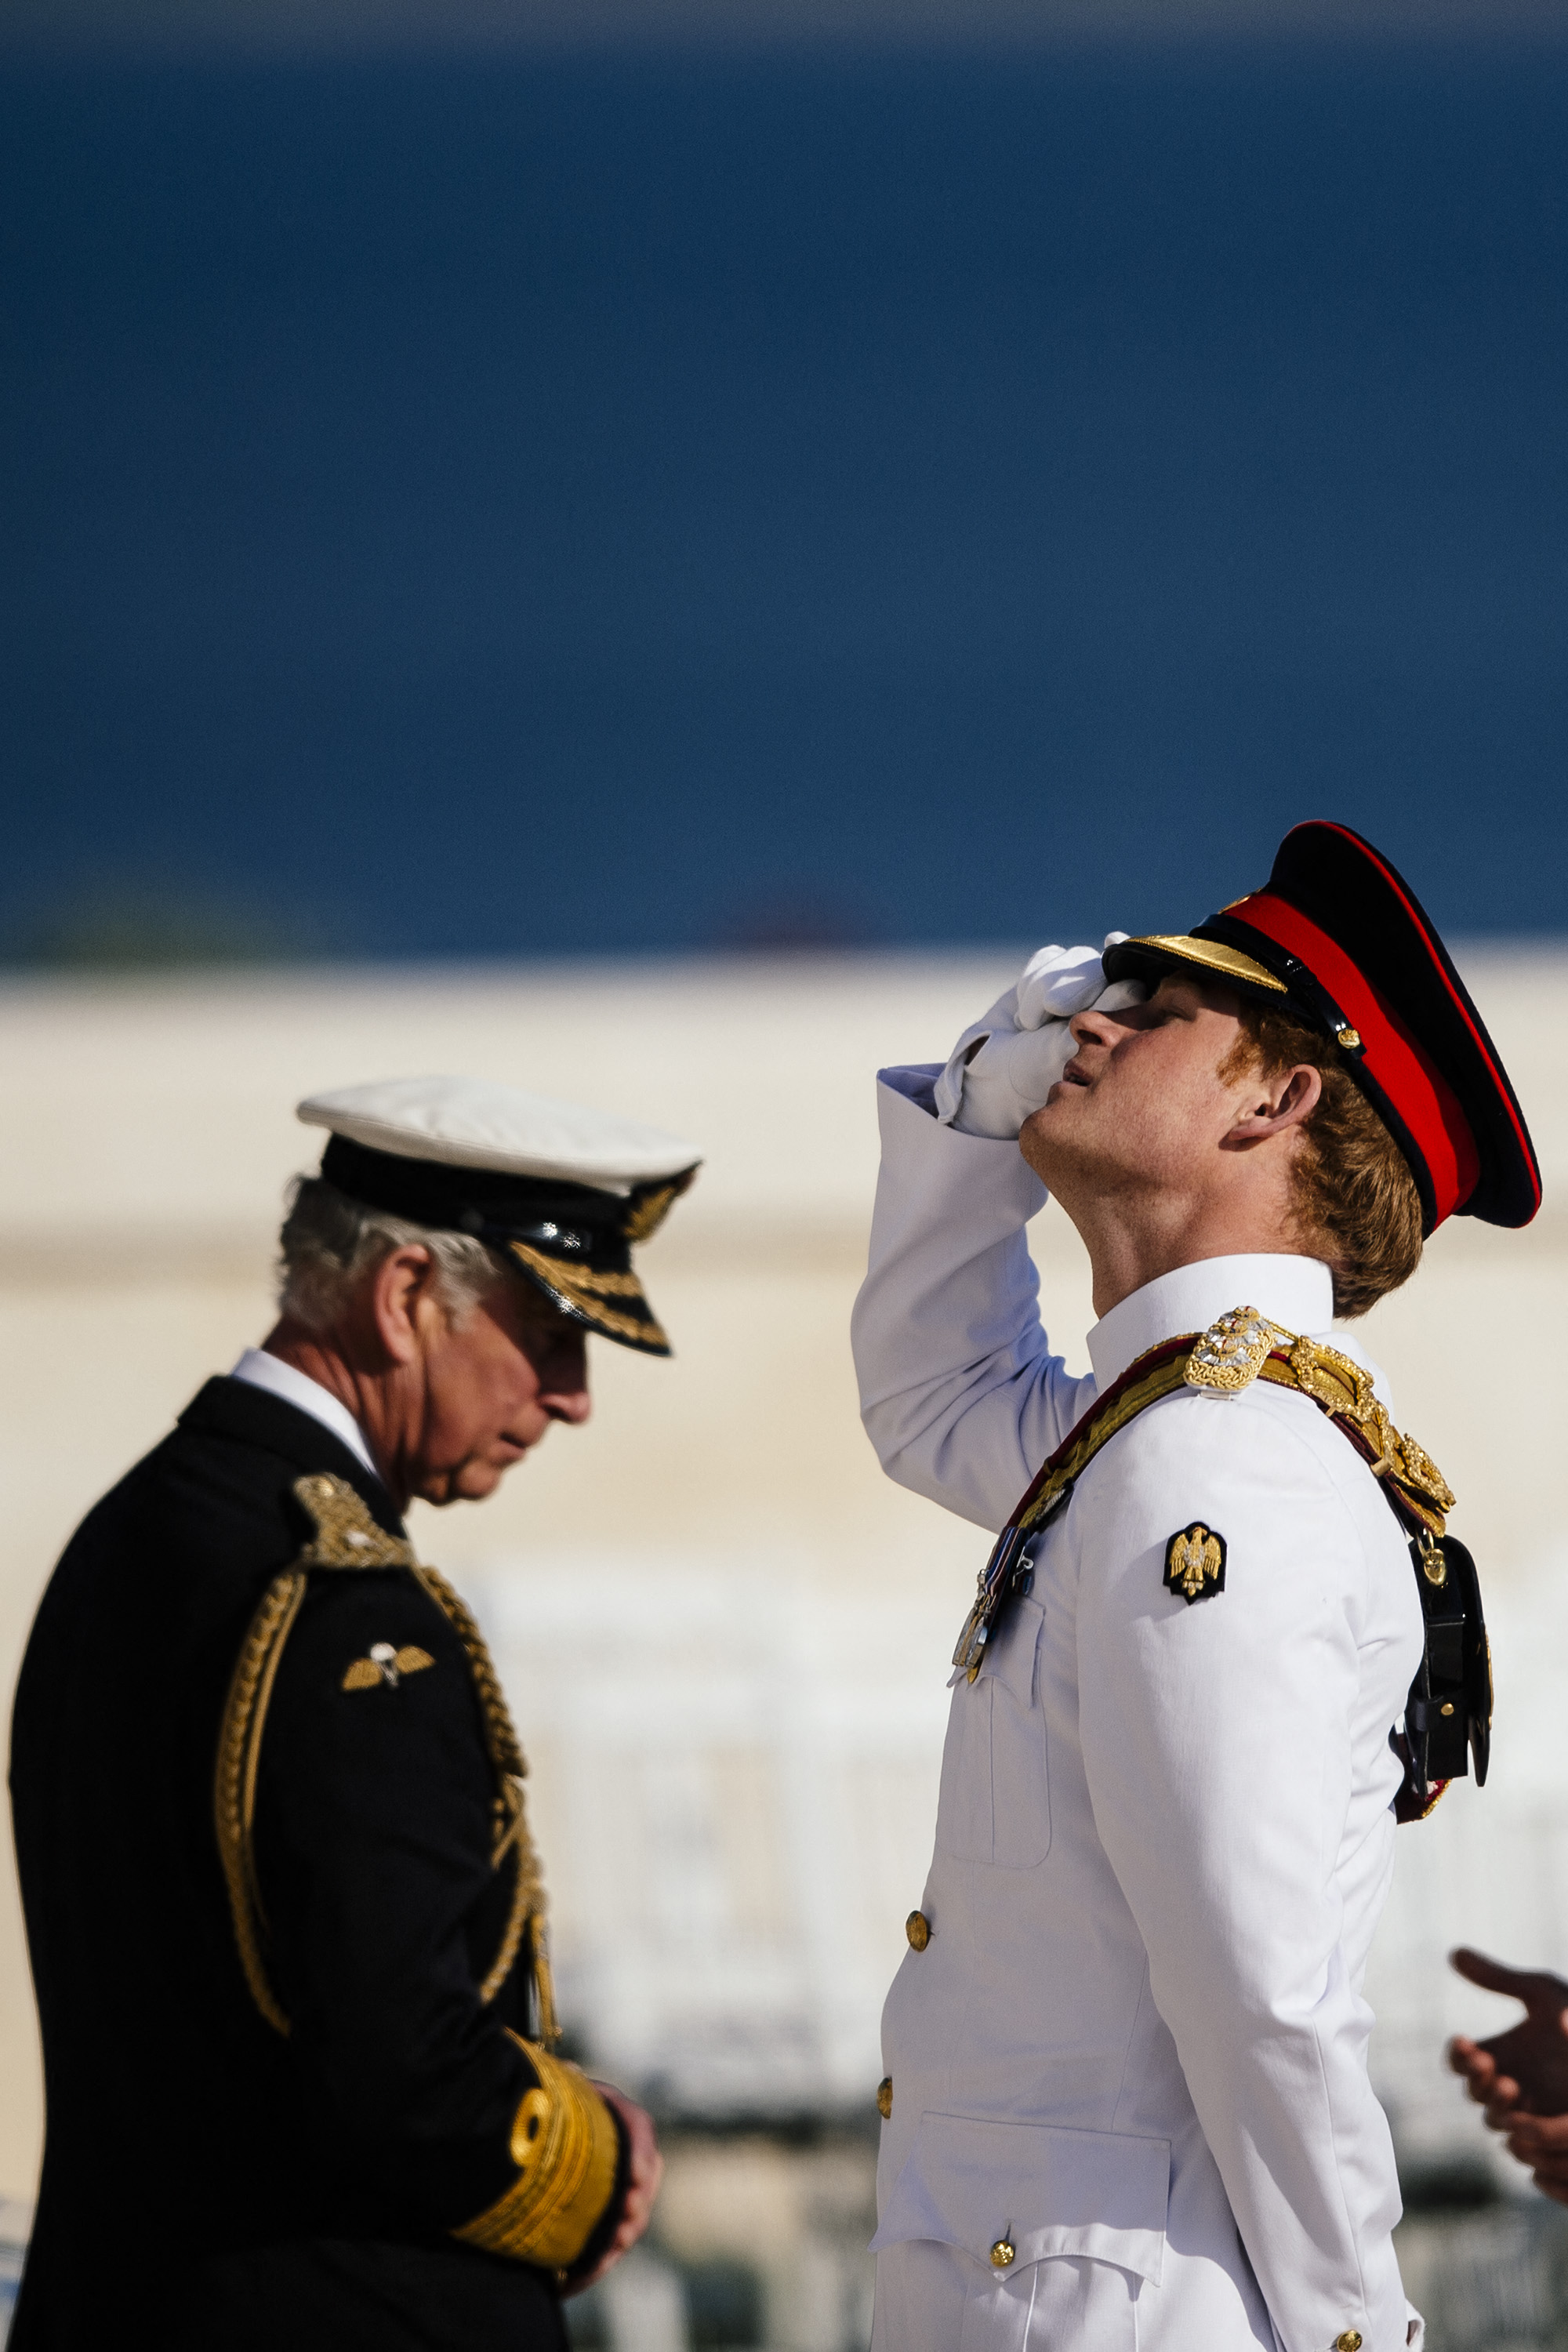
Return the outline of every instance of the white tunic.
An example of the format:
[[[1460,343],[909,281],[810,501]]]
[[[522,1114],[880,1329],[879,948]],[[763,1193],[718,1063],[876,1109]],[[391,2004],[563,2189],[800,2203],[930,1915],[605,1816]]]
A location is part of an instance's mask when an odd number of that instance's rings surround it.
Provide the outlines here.
[[[1398,1764],[1388,1743],[1421,1654],[1422,1626],[1407,1546],[1366,1465],[1309,1398],[1259,1382],[1232,1398],[1184,1391],[1149,1408],[1102,1448],[1033,1549],[1034,1586],[1001,1620],[974,1683],[954,1675],[931,1870],[921,1900],[931,1941],[904,1958],[884,2011],[884,2064],[894,2088],[879,2159],[876,2352],[1235,2352],[1258,2345],[1323,2352],[1357,2333],[1369,2352],[1405,2347],[1408,2315],[1389,2233],[1401,2210],[1390,2134],[1368,2083],[1364,1966],[1393,1867]],[[1047,1197],[1013,1144],[963,1136],[931,1115],[929,1069],[882,1074],[883,1171],[854,1336],[866,1426],[889,1475],[990,1530],[1005,1525],[1028,1481],[1099,1393],[1146,1349],[1242,1305],[1355,1354],[1332,1320],[1328,1269],[1300,1255],[1214,1258],[1158,1279],[1121,1303],[1089,1335],[1093,1377],[1074,1380],[1047,1349],[1023,1228]],[[1226,1587],[1191,1605],[1162,1583],[1169,1537],[1199,1519],[1226,1539]],[[1005,2270],[988,2260],[999,2240],[1017,2250]]]

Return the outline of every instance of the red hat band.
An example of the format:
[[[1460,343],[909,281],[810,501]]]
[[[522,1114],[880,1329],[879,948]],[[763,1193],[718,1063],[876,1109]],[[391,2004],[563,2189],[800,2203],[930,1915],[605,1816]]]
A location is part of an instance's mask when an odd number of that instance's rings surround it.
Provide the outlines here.
[[[1483,1021],[1428,916],[1389,861],[1347,825],[1310,820],[1293,827],[1279,845],[1267,884],[1184,933],[1129,938],[1106,948],[1107,978],[1156,984],[1173,971],[1199,970],[1335,1037],[1343,1061],[1405,1156],[1420,1197],[1425,1234],[1457,1211],[1507,1228],[1527,1224],[1541,1205],[1541,1173],[1520,1105]]]
[[[1300,961],[1341,1008],[1361,1038],[1360,1065],[1405,1127],[1428,1171],[1434,1197],[1434,1226],[1464,1206],[1479,1181],[1480,1160],[1476,1139],[1455,1091],[1394,1008],[1330,936],[1289,901],[1265,889],[1238,901],[1226,910],[1226,924],[1244,925]]]

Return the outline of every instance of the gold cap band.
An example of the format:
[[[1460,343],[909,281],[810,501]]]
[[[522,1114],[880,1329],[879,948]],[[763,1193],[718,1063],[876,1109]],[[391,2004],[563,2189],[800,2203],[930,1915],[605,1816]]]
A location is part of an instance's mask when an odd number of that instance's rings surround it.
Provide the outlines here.
[[[1126,949],[1144,949],[1166,954],[1178,961],[1206,970],[1225,978],[1247,982],[1281,994],[1289,993],[1288,985],[1262,965],[1232,947],[1186,935],[1151,935],[1126,940],[1122,944]]]

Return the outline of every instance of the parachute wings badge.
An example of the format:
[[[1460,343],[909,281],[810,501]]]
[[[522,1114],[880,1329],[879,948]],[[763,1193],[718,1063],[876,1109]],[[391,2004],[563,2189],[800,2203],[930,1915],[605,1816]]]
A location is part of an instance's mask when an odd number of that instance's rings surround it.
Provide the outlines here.
[[[371,1646],[367,1656],[354,1660],[344,1673],[341,1687],[347,1692],[383,1685],[395,1687],[404,1676],[433,1666],[436,1661],[426,1651],[412,1644],[395,1649],[389,1643],[376,1643]]]
[[[1224,1591],[1226,1550],[1224,1536],[1197,1521],[1172,1535],[1166,1546],[1163,1585],[1173,1593],[1180,1593],[1189,1604]]]

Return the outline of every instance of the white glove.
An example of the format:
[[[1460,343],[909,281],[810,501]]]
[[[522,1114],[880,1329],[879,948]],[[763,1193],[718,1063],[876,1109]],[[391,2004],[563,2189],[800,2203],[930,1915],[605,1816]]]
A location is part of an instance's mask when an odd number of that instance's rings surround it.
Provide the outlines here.
[[[938,1120],[963,1132],[999,1139],[1016,1139],[1024,1121],[1043,1104],[1076,1049],[1068,1024],[1074,1014],[1091,1008],[1112,1012],[1143,1001],[1148,992],[1140,982],[1106,982],[1101,960],[1102,952],[1129,935],[1112,931],[1101,948],[1047,946],[1033,955],[1016,984],[961,1035],[935,1087]]]

